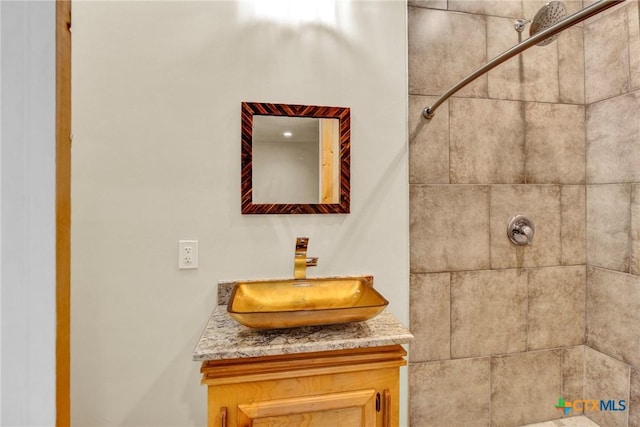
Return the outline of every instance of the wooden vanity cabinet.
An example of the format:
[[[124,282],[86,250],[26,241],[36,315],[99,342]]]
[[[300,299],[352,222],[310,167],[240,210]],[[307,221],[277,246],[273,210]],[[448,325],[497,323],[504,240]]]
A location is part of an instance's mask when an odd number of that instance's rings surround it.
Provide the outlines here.
[[[208,385],[208,427],[286,426],[333,427],[376,426],[393,427],[399,424],[399,367],[406,365],[406,353],[400,345],[390,346],[233,359],[204,361],[201,368],[203,384]]]

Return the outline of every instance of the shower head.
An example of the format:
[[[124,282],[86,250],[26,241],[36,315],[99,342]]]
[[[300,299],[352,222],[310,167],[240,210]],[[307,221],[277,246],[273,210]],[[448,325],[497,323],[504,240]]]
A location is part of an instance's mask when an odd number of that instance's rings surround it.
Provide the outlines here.
[[[514,27],[518,32],[522,32],[527,23],[531,22],[530,31],[530,37],[541,31],[555,24],[564,19],[567,15],[565,5],[559,1],[551,1],[538,10],[533,19],[525,20],[520,19],[515,22]],[[558,33],[538,43],[537,46],[544,46],[549,44],[556,40],[559,35]]]
[[[567,15],[565,5],[559,1],[551,1],[541,8],[536,14],[530,27],[530,37],[564,19]],[[546,39],[537,44],[537,46],[544,46],[556,40],[559,34]]]

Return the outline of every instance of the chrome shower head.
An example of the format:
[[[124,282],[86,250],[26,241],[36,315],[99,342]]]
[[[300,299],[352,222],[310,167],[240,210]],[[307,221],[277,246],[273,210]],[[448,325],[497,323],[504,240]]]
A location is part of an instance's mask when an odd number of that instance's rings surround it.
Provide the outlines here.
[[[525,20],[520,19],[515,21],[514,26],[517,32],[522,32],[527,23],[531,22],[530,31],[530,37],[541,31],[563,20],[567,15],[565,5],[559,1],[551,1],[538,10],[533,19]],[[559,33],[538,43],[537,46],[544,46],[549,44],[556,40],[559,35]]]
[[[541,8],[536,14],[530,27],[530,37],[564,19],[567,15],[565,5],[559,1],[551,1]],[[546,39],[537,44],[537,46],[544,46],[556,40],[559,34]]]

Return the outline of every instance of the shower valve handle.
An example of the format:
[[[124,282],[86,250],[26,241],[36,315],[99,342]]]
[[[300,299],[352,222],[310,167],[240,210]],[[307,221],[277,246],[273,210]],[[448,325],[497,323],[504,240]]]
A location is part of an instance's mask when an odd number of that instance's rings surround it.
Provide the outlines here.
[[[507,234],[512,243],[516,245],[532,245],[535,229],[533,223],[526,215],[516,215],[509,220],[507,228]]]

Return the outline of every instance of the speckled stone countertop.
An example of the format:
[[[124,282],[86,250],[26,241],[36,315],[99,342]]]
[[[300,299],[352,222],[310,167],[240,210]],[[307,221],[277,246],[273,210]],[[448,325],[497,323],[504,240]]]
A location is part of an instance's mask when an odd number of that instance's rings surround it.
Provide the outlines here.
[[[220,283],[218,294],[218,305],[211,316],[193,352],[193,360],[198,361],[227,359],[322,351],[339,350],[409,343],[414,338],[408,329],[387,310],[375,317],[363,322],[325,326],[316,326],[286,329],[260,330],[246,327],[238,323],[227,314],[226,305],[232,284],[228,283]]]

